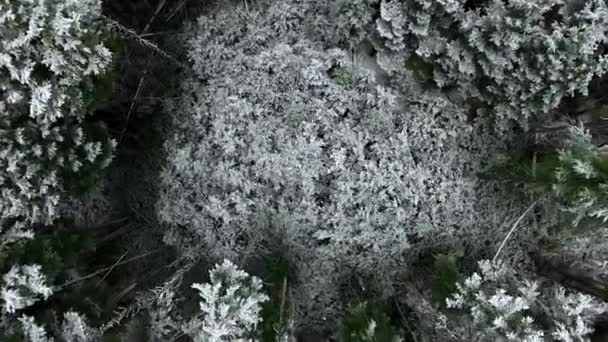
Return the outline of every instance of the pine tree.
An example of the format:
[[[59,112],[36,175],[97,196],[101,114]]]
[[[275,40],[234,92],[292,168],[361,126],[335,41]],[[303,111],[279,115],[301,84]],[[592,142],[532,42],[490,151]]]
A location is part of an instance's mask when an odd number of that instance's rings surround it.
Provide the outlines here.
[[[453,319],[459,319],[469,341],[527,341],[531,342],[554,341],[587,341],[593,330],[592,321],[608,310],[606,303],[600,303],[590,296],[570,291],[558,285],[542,285],[537,281],[528,279],[503,263],[484,260],[479,262],[479,273],[475,272],[462,282],[457,284],[457,291],[446,300],[447,307],[458,311],[462,314]]]
[[[50,223],[55,219],[60,198],[68,187],[67,181],[92,169],[100,170],[108,165],[114,145],[101,125],[89,125],[85,120],[89,110],[84,101],[94,90],[95,80],[101,77],[111,63],[111,53],[104,45],[100,26],[101,4],[100,0],[55,0],[51,1],[35,0],[21,1],[1,0],[0,8],[0,110],[3,114],[0,120],[0,215],[4,218],[14,217],[29,223]]]
[[[608,60],[600,47],[606,40],[608,11],[604,1],[555,0],[541,1],[516,0],[508,1],[497,0],[479,1],[451,0],[382,0],[380,4],[379,17],[371,40],[378,50],[378,63],[391,73],[399,75],[411,60],[420,59],[431,68],[432,79],[436,86],[446,89],[457,89],[460,100],[476,99],[484,104],[481,108],[491,113],[495,119],[497,132],[507,132],[515,123],[524,128],[556,107],[564,97],[576,94],[586,95],[588,85],[593,78],[605,74]]]

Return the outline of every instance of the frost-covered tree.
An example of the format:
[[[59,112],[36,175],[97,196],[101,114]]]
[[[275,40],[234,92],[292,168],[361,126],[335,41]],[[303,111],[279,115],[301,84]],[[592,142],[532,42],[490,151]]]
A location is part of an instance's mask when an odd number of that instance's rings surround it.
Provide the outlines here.
[[[65,313],[61,329],[61,340],[67,342],[93,342],[97,340],[99,336],[97,330],[89,326],[84,317],[78,313],[73,311],[69,311]]]
[[[37,323],[34,318],[26,315],[22,316],[18,319],[21,325],[20,329],[23,336],[27,342],[52,342],[56,341],[61,342],[94,342],[99,341],[99,335],[97,331],[89,326],[81,315],[73,311],[69,311],[64,314],[62,326],[61,324],[60,335],[56,339],[49,336],[45,328]]]
[[[448,238],[466,231],[480,241],[481,231],[492,242],[505,234],[489,234],[493,229],[503,230],[501,219],[514,208],[489,208],[496,194],[484,191],[473,174],[496,147],[480,123],[469,121],[464,110],[437,91],[423,92],[412,80],[401,94],[379,84],[373,67],[352,64],[352,56],[340,49],[323,49],[323,43],[312,39],[293,40],[291,35],[277,35],[275,25],[286,3],[259,1],[257,7],[218,10],[200,19],[188,43],[193,69],[186,72],[182,97],[169,109],[174,115],[173,131],[166,142],[166,163],[161,176],[162,184],[157,208],[160,220],[169,226],[165,240],[191,255],[208,252],[215,257],[241,260],[259,247],[261,242],[276,232],[284,237],[286,246],[301,278],[311,280],[302,284],[294,301],[310,307],[303,309],[319,320],[337,310],[337,281],[350,273],[381,274],[384,281],[407,268],[407,262],[427,243]],[[291,21],[292,31],[299,32],[309,25],[307,17]]]
[[[498,131],[509,128],[509,122],[514,121],[526,128],[530,121],[556,107],[564,97],[575,93],[586,94],[588,85],[593,77],[604,74],[608,65],[602,47],[606,40],[608,11],[604,0],[546,0],[540,1],[518,0],[509,1],[495,0],[481,1],[451,0],[382,0],[375,30],[379,64],[390,72],[399,72],[408,64],[420,59],[425,63],[409,64],[409,67],[425,68],[437,86],[449,89],[457,88],[462,99],[477,98],[487,105],[496,117]]]
[[[4,224],[0,223],[0,227],[1,226],[7,227],[3,230],[0,229],[0,253],[5,253],[8,248],[12,245],[21,240],[26,239],[33,239],[34,235],[33,231],[27,228],[28,226],[22,222],[18,221],[11,224],[13,225]]]
[[[23,336],[27,342],[52,342],[55,338],[48,336],[45,328],[32,317],[22,313],[24,309],[30,307],[39,301],[48,299],[54,291],[53,287],[47,284],[47,278],[42,272],[41,265],[15,265],[3,276],[0,288],[0,338],[13,338],[17,336]],[[81,315],[72,311],[64,312],[63,322],[57,328],[60,333],[59,342],[95,342],[99,336],[98,332],[87,324]]]
[[[577,225],[583,218],[593,217],[599,219],[605,223],[608,219],[608,156],[604,150],[592,144],[589,132],[583,126],[572,126],[570,130],[570,135],[565,147],[559,150],[551,184],[551,190],[555,198],[564,205],[564,210],[574,215],[573,225]]]
[[[328,243],[336,254],[358,256],[352,262],[370,270],[391,255],[398,255],[409,246],[409,239],[437,226],[454,225],[475,215],[464,199],[474,191],[473,180],[466,177],[478,162],[472,154],[483,146],[490,152],[491,144],[482,145],[483,135],[471,136],[477,127],[466,122],[466,115],[438,93],[426,94],[415,92],[400,97],[391,90],[375,84],[373,72],[361,68],[348,85],[337,76],[337,69],[352,69],[347,54],[340,50],[318,51],[312,42],[305,40],[293,45],[279,42],[255,43],[273,19],[258,15],[248,22],[231,16],[231,10],[202,19],[197,37],[189,42],[196,78],[185,82],[184,91],[191,95],[175,106],[175,132],[166,144],[168,160],[162,176],[162,190],[158,207],[160,219],[176,227],[167,238],[200,240],[216,255],[236,257],[269,226],[281,226],[288,231],[287,238],[301,245],[314,236],[318,246]],[[184,227],[193,234],[179,236],[177,226]],[[241,30],[238,25],[249,26],[258,25],[256,30]],[[204,88],[196,82],[205,79]]]
[[[41,326],[36,323],[34,318],[29,316],[24,315],[18,319],[22,325],[21,330],[22,328],[23,335],[27,341],[32,342],[53,342],[52,338],[47,337],[47,333],[45,329]]]
[[[589,132],[583,125],[570,125],[564,139],[557,148],[533,151],[536,156],[527,154],[504,159],[497,163],[493,170],[499,178],[522,184],[525,189],[535,196],[548,196],[552,202],[558,204],[561,210],[569,214],[573,226],[577,226],[584,220],[594,219],[595,223],[608,222],[608,155],[605,147],[598,147],[592,143],[592,138]]]
[[[200,298],[200,313],[191,319],[183,328],[185,332],[193,338],[195,342],[249,341],[256,326],[261,320],[260,313],[262,304],[270,298],[262,292],[262,283],[260,279],[241,270],[229,261],[225,260],[222,264],[217,264],[210,272],[210,283],[191,285],[194,289],[198,290]]]
[[[111,52],[104,46],[99,21],[102,3],[98,0],[28,0],[24,1],[2,0],[0,4],[0,130],[0,214],[3,218],[16,217],[34,223],[49,223],[55,218],[57,206],[70,181],[81,180],[107,166],[111,158],[113,143],[108,137],[103,126],[85,123],[85,119],[90,109],[90,103],[95,81],[106,71],[111,61]]]
[[[451,297],[446,299],[447,307],[451,309],[460,310],[464,325],[469,329],[465,333],[470,341],[565,341],[588,341],[593,329],[593,320],[607,311],[608,307],[587,295],[569,291],[558,285],[543,286],[538,282],[527,279],[502,263],[493,263],[487,260],[479,261],[479,273],[475,272],[461,283],[457,284],[457,290]]]
[[[334,20],[334,22],[337,39],[335,40],[343,42],[348,46],[355,47],[369,37],[370,33],[370,26],[372,26],[375,18],[378,14],[378,0],[338,0],[334,2],[334,15],[340,20]]]
[[[26,265],[22,266],[13,266],[3,277],[3,283],[0,291],[2,302],[2,312],[11,314],[17,311],[32,305],[41,297],[47,299],[53,292],[52,288],[47,285],[44,274],[42,273],[40,265]]]
[[[228,260],[216,265],[209,272],[210,278],[207,283],[195,283],[190,286],[198,291],[199,303],[199,310],[193,315],[185,316],[184,312],[179,307],[178,302],[184,302],[183,293],[177,294],[176,289],[182,281],[181,274],[175,277],[155,292],[154,302],[151,311],[151,323],[153,335],[160,339],[164,339],[181,334],[187,334],[196,342],[249,341],[255,335],[256,327],[262,320],[261,316],[262,304],[270,299],[263,291],[262,281],[242,270]]]

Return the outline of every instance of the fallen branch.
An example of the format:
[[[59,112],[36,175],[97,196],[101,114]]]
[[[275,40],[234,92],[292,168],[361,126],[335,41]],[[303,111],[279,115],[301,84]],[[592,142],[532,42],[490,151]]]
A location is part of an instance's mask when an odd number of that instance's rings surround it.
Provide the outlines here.
[[[155,44],[152,42],[143,38],[133,30],[128,28],[124,26],[118,22],[106,16],[102,16],[109,24],[109,25],[133,38],[140,44],[153,50],[163,57],[169,60],[182,67],[187,68],[187,66],[179,61],[177,59],[161,49]]]
[[[96,284],[96,286],[99,286],[107,277],[114,269],[124,258],[128,253],[128,251],[126,251],[116,262],[116,263],[111,266],[111,267],[104,275]]]
[[[492,263],[495,263],[499,256],[502,250],[513,233],[519,224],[528,214],[535,206],[538,202],[540,200],[537,200],[532,203],[516,221],[502,242],[497,252],[492,260]]]
[[[119,138],[118,143],[121,144],[123,138],[125,133],[126,133],[130,117],[135,107],[135,103],[137,102],[139,96],[144,80],[147,73],[147,68],[142,77],[141,77],[135,94],[131,102],[129,110],[127,114],[126,121],[122,131]]]
[[[109,270],[116,267],[138,260],[158,252],[162,249],[158,249],[153,251],[142,254],[131,258],[122,262],[118,263],[112,265],[98,270],[89,274],[72,280],[64,283],[58,286],[58,291],[64,288],[85,280],[92,278]]]
[[[583,260],[580,258],[571,257],[555,252],[537,251],[532,253],[532,257],[538,269],[538,273],[555,281],[566,287],[572,288],[584,293],[592,295],[604,300],[608,300],[608,269],[603,264],[597,263],[592,260]]]

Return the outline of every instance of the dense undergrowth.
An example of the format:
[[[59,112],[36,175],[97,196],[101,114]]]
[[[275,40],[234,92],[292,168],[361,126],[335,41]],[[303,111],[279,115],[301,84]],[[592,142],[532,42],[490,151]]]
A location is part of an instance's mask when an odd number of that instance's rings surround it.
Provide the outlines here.
[[[142,1],[0,0],[0,305],[0,339],[8,341],[265,341],[586,341],[598,337],[606,325],[608,186],[605,80],[608,6],[604,1],[343,0]]]

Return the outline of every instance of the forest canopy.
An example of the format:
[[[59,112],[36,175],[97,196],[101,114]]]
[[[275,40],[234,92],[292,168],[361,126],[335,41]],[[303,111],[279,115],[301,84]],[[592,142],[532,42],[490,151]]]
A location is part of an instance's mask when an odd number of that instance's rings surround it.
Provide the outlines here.
[[[141,341],[243,342],[390,341],[600,341],[608,329],[608,124],[608,82],[608,2],[602,0],[151,0],[0,0],[0,341],[64,342]]]

